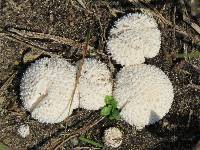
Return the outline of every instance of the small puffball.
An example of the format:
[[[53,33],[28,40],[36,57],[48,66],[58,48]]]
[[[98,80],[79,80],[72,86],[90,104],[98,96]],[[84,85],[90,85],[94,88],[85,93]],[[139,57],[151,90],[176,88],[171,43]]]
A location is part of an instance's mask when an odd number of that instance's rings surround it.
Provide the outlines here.
[[[160,47],[161,43],[161,34],[156,21],[151,17],[147,15],[139,13],[131,13],[121,18],[117,21],[115,23],[113,28],[111,29],[109,39],[107,45],[108,50],[111,54],[113,59],[117,61],[117,63],[120,63],[121,65],[128,66],[136,64],[140,64],[144,62],[146,57],[147,58],[151,58],[157,55],[159,52]]]
[[[72,93],[74,88],[76,75],[76,68],[69,63],[65,60],[60,58],[43,58],[38,60],[30,65],[30,66],[23,75],[21,82],[20,88],[21,92],[20,94],[23,102],[24,107],[31,112],[32,117],[43,123],[57,123],[62,121],[72,113],[72,110],[78,107],[78,103],[73,102],[70,108],[70,101]]]
[[[79,101],[80,103],[80,107],[86,109],[93,110],[97,110],[104,106],[104,99],[106,95],[111,95],[112,91],[112,85],[111,74],[109,70],[106,65],[106,64],[103,63],[94,59],[89,58],[84,60],[84,63],[82,67],[81,74],[79,81],[79,83],[77,87],[75,99],[77,99],[73,101]]]
[[[22,137],[24,138],[28,136],[30,133],[29,125],[21,125],[18,130],[18,134]]]
[[[122,144],[122,133],[118,128],[114,127],[113,127],[111,128],[110,128],[106,130],[105,129],[104,137],[105,145],[109,147],[117,148],[118,147]]]
[[[152,124],[156,122],[162,118],[169,110],[172,104],[174,95],[172,83],[170,81],[163,71],[158,68],[154,66],[148,65],[142,65],[138,65],[137,66],[124,68],[117,74],[115,87],[114,90],[114,96],[118,102],[120,107],[124,106],[121,112],[122,117],[131,125],[135,125],[138,129],[142,129],[146,125]]]

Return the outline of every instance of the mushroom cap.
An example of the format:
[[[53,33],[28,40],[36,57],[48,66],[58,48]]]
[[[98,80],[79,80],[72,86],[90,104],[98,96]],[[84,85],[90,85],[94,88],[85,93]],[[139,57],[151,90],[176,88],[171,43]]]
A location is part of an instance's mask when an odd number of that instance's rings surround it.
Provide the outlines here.
[[[47,58],[45,57],[31,64],[29,68],[25,72],[22,78],[20,87],[21,93],[20,93],[23,104],[25,108],[31,112],[32,117],[43,123],[57,123],[62,121],[71,114],[73,109],[78,107],[78,103],[73,102],[70,108],[70,100],[75,83],[76,73],[76,68],[69,63],[65,60],[60,58]]]
[[[27,137],[30,133],[29,125],[24,125],[26,124],[22,125],[17,129],[19,130],[17,130],[19,135],[24,138]]]
[[[144,62],[146,57],[147,58],[151,58],[156,56],[159,52],[160,47],[161,43],[161,34],[156,21],[151,17],[147,15],[139,13],[131,13],[121,18],[117,21],[115,23],[113,28],[111,29],[109,39],[107,44],[107,48],[108,50],[111,54],[114,60],[115,60],[122,65],[127,66],[133,65],[136,64],[140,64]]]
[[[109,129],[105,130],[104,134],[104,138],[105,144],[106,145],[109,147],[117,148],[118,147],[122,144],[122,133],[118,128],[114,127],[110,127]]]
[[[81,75],[79,79],[79,84],[78,84],[75,96],[76,100],[73,101],[79,101],[80,103],[80,107],[86,109],[93,110],[97,110],[104,106],[105,105],[104,100],[105,96],[107,95],[111,95],[112,93],[112,85],[111,74],[109,70],[105,64],[95,59],[90,58],[86,59],[84,61],[83,67],[82,65]]]
[[[115,87],[114,90],[114,96],[118,102],[120,107],[125,106],[122,108],[121,115],[129,124],[134,125],[139,129],[142,129],[146,125],[152,124],[156,122],[162,118],[169,110],[173,101],[174,96],[172,83],[170,81],[163,71],[158,68],[154,66],[148,65],[144,65],[140,64],[142,65],[137,65],[133,67],[125,67],[117,74]]]

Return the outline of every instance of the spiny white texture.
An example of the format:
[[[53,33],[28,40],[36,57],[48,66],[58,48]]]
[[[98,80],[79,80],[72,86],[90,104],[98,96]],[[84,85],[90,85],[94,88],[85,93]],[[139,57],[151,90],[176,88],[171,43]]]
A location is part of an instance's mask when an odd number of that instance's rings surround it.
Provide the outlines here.
[[[128,66],[136,64],[140,64],[144,62],[146,57],[147,58],[151,58],[157,55],[159,52],[160,47],[161,43],[161,36],[160,31],[156,22],[153,18],[144,14],[136,13],[132,13],[119,19],[111,30],[110,32],[110,36],[107,44],[108,50],[111,54],[114,60],[123,65]]]
[[[106,146],[116,148],[119,147],[122,143],[122,133],[118,128],[114,127],[110,128],[106,130],[105,131],[104,135],[105,145],[108,145]]]
[[[18,130],[18,134],[22,137],[24,138],[28,136],[30,134],[29,125],[21,125]]]
[[[75,67],[69,64],[66,60],[59,58],[43,58],[38,60],[29,67],[23,75],[20,88],[21,92],[21,98],[23,102],[24,106],[27,110],[31,111],[33,118],[38,119],[38,121],[48,123],[57,123],[62,121],[71,114],[73,109],[78,107],[78,103],[73,102],[70,110],[69,111],[70,102],[69,102],[74,88],[76,75],[76,71]]]
[[[122,116],[129,124],[134,125],[139,129],[142,129],[145,125],[152,124],[161,119],[169,110],[173,101],[174,94],[173,91],[173,87],[170,81],[163,71],[158,68],[154,66],[148,65],[144,65],[140,64],[142,65],[137,65],[133,67],[123,68],[117,75],[115,87],[114,92],[114,96],[119,103],[120,107],[126,104],[124,108],[122,109],[121,114]]]
[[[75,96],[77,100],[73,100],[76,101],[80,101],[80,107],[91,110],[97,110],[102,107],[104,106],[104,99],[106,95],[111,95],[112,91],[112,85],[111,74],[109,70],[106,65],[106,64],[103,63],[94,59],[89,58],[84,60],[84,63],[82,67],[81,74],[79,81],[79,86],[78,84]]]

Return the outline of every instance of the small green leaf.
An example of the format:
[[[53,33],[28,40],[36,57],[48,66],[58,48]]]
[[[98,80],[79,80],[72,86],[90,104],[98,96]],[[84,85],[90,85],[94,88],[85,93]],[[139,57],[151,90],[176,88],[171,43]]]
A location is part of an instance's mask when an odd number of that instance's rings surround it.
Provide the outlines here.
[[[188,59],[195,58],[200,58],[200,52],[198,51],[194,51],[190,53],[185,53],[187,54],[184,53],[180,54],[176,54],[176,58],[190,58]]]
[[[121,118],[120,115],[120,113],[118,109],[116,109],[112,112],[111,117],[112,118],[118,120]]]
[[[122,117],[120,117],[120,113],[117,107],[118,103],[113,96],[105,96],[105,104],[106,102],[105,106],[101,109],[101,115],[104,116],[108,117],[110,120],[115,120],[113,119],[118,120]]]
[[[114,98],[112,102],[111,100],[111,104],[114,110],[115,109],[117,108],[117,104],[118,104],[116,100]]]
[[[9,148],[5,145],[1,143],[0,144],[0,150],[8,150]]]
[[[110,115],[112,108],[112,106],[110,105],[108,106],[106,106],[102,108],[101,113],[102,116],[106,116]]]
[[[115,100],[113,96],[107,96],[106,95],[105,100],[106,105],[112,105],[112,107],[117,108],[117,101]]]
[[[105,102],[108,106],[109,105],[111,104],[113,100],[113,96],[105,96]]]
[[[86,138],[82,136],[78,138],[83,142],[88,143],[97,147],[103,147],[103,145],[92,140]]]

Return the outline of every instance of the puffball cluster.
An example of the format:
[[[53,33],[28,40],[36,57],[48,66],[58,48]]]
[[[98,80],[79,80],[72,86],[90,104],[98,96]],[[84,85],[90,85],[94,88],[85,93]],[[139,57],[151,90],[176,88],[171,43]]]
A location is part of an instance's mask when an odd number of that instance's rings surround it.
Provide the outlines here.
[[[105,64],[99,61],[94,59],[89,58],[84,60],[84,63],[82,67],[81,74],[79,81],[79,82],[76,93],[76,98],[80,103],[80,107],[91,110],[97,110],[102,107],[104,106],[104,97],[107,95],[111,95],[112,93],[112,83],[111,74],[109,70]]]
[[[121,65],[128,66],[136,64],[140,64],[144,62],[146,57],[147,58],[151,58],[157,55],[159,52],[160,47],[161,43],[161,34],[156,21],[151,17],[147,15],[138,13],[132,13],[119,19],[119,20],[115,22],[114,26],[111,30],[109,39],[107,45],[108,50],[111,54],[113,59],[117,61],[117,63],[120,63]]]
[[[76,68],[69,63],[63,59],[57,58],[43,58],[38,60],[29,67],[23,75],[20,88],[21,92],[21,98],[23,102],[24,106],[27,110],[31,111],[32,117],[36,119],[41,122],[50,123],[57,123],[62,121],[71,114],[73,109],[78,107],[78,103],[73,102],[70,110],[70,99],[74,88],[76,75]]]
[[[173,96],[174,96],[172,84],[166,75],[160,69],[153,66],[141,64],[145,61],[145,58],[151,58],[157,55],[159,51],[161,43],[161,35],[156,22],[153,18],[144,14],[137,13],[133,13],[119,19],[111,30],[109,39],[107,45],[109,51],[114,59],[119,63],[125,66],[117,75],[113,93],[113,95],[119,103],[119,108],[124,106],[121,112],[122,117],[130,124],[135,126],[139,129],[143,128],[146,125],[154,123],[163,117],[169,110],[173,101]],[[72,110],[79,107],[91,110],[97,110],[104,106],[104,97],[107,95],[112,95],[112,90],[113,84],[110,71],[104,63],[91,58],[85,59],[83,65],[77,64],[80,67],[75,67],[63,59],[57,58],[45,58],[38,60],[30,66],[24,74],[21,83],[21,98],[23,101],[24,107],[32,113],[32,117],[39,120],[40,122],[53,123],[57,123],[62,121],[72,113]],[[112,147],[117,147],[121,144],[121,140],[117,142],[114,140],[117,136],[121,137],[121,133],[114,128],[105,132],[105,143]],[[77,76],[80,71],[80,77]]]
[[[105,64],[98,61],[94,59],[85,59],[82,67],[81,74],[75,93],[74,98],[73,97],[75,86],[77,71],[76,67],[73,66],[69,63],[63,59],[57,58],[44,58],[39,60],[38,60],[29,67],[24,74],[22,79],[20,88],[21,92],[21,98],[23,102],[24,106],[27,110],[31,111],[32,117],[36,119],[40,122],[51,123],[57,123],[62,121],[72,113],[72,110],[78,108],[79,106],[83,108],[93,110],[97,110],[104,106],[104,99],[105,95],[111,95],[112,91],[112,87],[111,76],[110,72]]]
[[[115,87],[114,92],[114,96],[118,102],[120,107],[124,106],[121,112],[122,117],[126,120],[129,124],[134,125],[139,129],[143,128],[146,125],[152,124],[161,119],[169,110],[173,101],[174,94],[173,91],[173,87],[170,81],[163,71],[153,66],[149,65],[144,65],[140,64],[142,65],[137,65],[133,67],[124,68],[117,74]]]
[[[115,148],[119,147],[122,143],[122,133],[119,129],[115,127],[112,127],[110,128],[106,130],[105,130],[104,134],[104,138],[105,144],[106,146]]]

